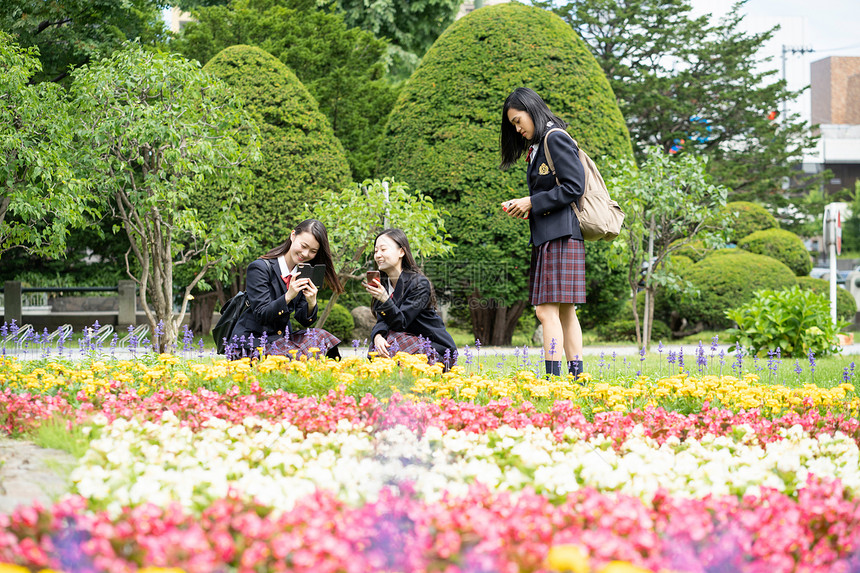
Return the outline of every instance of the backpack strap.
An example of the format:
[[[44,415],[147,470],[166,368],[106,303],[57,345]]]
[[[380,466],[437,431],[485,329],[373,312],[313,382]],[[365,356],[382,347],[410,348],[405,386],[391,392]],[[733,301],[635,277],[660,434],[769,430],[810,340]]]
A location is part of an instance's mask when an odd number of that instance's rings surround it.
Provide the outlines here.
[[[547,160],[548,165],[552,173],[557,179],[556,172],[547,143],[548,135],[553,132],[562,132],[569,136],[577,148],[579,147],[576,141],[565,129],[559,128],[553,128],[548,130],[544,137],[543,141],[544,149]]]

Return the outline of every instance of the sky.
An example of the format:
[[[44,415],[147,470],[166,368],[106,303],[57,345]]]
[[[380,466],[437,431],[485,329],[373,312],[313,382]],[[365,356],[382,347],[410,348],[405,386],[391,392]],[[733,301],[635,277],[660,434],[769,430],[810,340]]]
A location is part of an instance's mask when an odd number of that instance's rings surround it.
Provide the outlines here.
[[[785,53],[785,76],[790,89],[795,90],[810,85],[810,63],[829,57],[860,57],[860,0],[748,0],[743,9],[745,30],[751,32],[762,32],[777,25],[781,27],[763,48],[760,55],[773,57],[767,65],[778,72],[774,79],[782,78],[782,46],[789,48],[812,48],[812,53]],[[691,0],[695,15],[710,14],[717,18],[727,13],[735,0]],[[808,122],[810,117],[810,99],[808,88],[797,101],[788,104],[788,113],[797,113]]]

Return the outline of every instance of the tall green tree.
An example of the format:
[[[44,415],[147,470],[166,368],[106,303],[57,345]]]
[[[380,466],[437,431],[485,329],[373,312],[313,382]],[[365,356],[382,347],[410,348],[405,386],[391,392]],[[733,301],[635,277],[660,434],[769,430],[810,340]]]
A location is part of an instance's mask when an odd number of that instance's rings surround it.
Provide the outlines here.
[[[397,91],[384,78],[385,42],[376,38],[369,32],[346,26],[342,15],[318,11],[310,0],[235,0],[228,5],[203,8],[194,13],[198,22],[189,23],[173,46],[175,50],[204,64],[217,53],[232,45],[245,44],[259,47],[275,56],[297,75],[317,102],[344,147],[354,180],[362,180],[371,176],[375,167],[377,150],[388,114],[393,105]]]
[[[668,259],[671,254],[696,241],[700,241],[709,247],[716,244],[725,244],[725,221],[715,221],[712,214],[726,203],[727,189],[712,183],[707,172],[707,157],[686,155],[675,160],[658,148],[652,148],[640,170],[632,161],[624,162],[615,168],[613,177],[608,181],[626,215],[622,235],[627,252],[628,270],[628,281],[632,297],[635,302],[644,267],[645,314],[641,323],[636,303],[632,306],[638,346],[647,349],[650,343],[654,312],[654,303],[658,288],[681,291],[691,288],[680,277],[673,273]]]
[[[0,255],[18,246],[37,256],[58,256],[64,252],[69,229],[83,226],[95,209],[83,182],[74,175],[70,165],[72,145],[72,125],[64,90],[56,84],[30,84],[29,79],[41,69],[37,47],[24,48],[15,43],[10,35],[0,31],[0,152]]]
[[[784,81],[775,79],[776,70],[766,70],[758,51],[777,28],[752,35],[741,30],[743,1],[738,2],[721,21],[712,25],[706,17],[692,18],[690,0],[576,0],[560,3],[537,0],[533,4],[555,11],[581,36],[607,75],[627,123],[638,159],[642,160],[648,146],[659,146],[667,153],[703,153],[710,157],[709,169],[717,183],[728,187],[731,200],[759,200],[774,206],[785,204],[783,186],[785,179],[793,176],[800,187],[811,187],[817,180],[800,176],[795,168],[804,150],[815,145],[807,124],[797,116],[769,118],[786,101],[794,99],[801,93],[787,89]]]
[[[0,29],[10,32],[21,46],[38,48],[42,67],[30,77],[35,82],[64,80],[70,71],[96,58],[107,56],[128,40],[138,39],[145,45],[165,40],[165,28],[160,11],[169,3],[157,0],[65,0],[61,2],[38,0],[16,0],[0,3]]]
[[[394,80],[405,80],[411,75],[423,55],[441,33],[453,22],[462,0],[413,0],[406,2],[399,0],[319,0],[320,7],[331,7],[343,14],[346,24],[350,27],[357,27],[372,33],[377,37],[388,40],[388,73]]]
[[[81,67],[72,73],[71,97],[77,114],[78,164],[91,173],[90,183],[110,209],[130,241],[130,252],[139,266],[139,274],[133,276],[126,253],[129,275],[139,284],[142,305],[154,333],[164,329],[157,342],[159,351],[172,350],[193,288],[210,269],[228,266],[233,258],[241,258],[246,241],[234,214],[236,203],[241,197],[239,185],[246,175],[243,164],[258,157],[257,127],[222,83],[202,72],[199,65],[179,56],[148,52],[133,43],[104,60]],[[235,191],[223,204],[217,220],[206,220],[199,216],[192,199],[195,192],[208,183],[218,183]],[[174,312],[174,269],[181,264],[193,267],[195,272],[182,291],[179,313]]]

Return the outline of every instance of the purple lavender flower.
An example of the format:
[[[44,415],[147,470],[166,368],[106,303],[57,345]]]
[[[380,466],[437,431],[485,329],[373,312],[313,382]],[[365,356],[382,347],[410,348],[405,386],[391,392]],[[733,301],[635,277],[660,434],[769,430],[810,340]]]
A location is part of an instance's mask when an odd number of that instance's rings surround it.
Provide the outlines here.
[[[799,362],[796,358],[795,363],[795,367],[794,369],[797,375],[799,376],[803,372],[802,368],[799,364]]]
[[[0,337],[1,337],[5,338],[9,333],[9,327],[8,323],[4,321],[4,322],[0,328]]]
[[[678,355],[678,360],[679,366],[682,370],[684,367],[684,360],[683,347],[680,347]]]
[[[465,345],[463,351],[463,353],[465,357],[465,361],[466,365],[470,365],[472,361],[472,354],[469,345]]]
[[[811,348],[808,353],[808,358],[810,365],[811,370],[811,374],[814,376],[815,369],[816,363],[814,356],[814,352]]]
[[[203,358],[205,345],[203,338],[202,337],[198,340],[198,344],[199,350],[198,356],[201,360]]]
[[[191,351],[193,346],[193,333],[187,325],[183,325],[183,352],[187,352]]]
[[[640,357],[640,363],[644,361],[646,352],[644,345],[642,348],[641,347],[639,353]]]
[[[843,382],[846,383],[850,383],[851,377],[849,370],[849,366],[844,368],[843,377]]]
[[[670,364],[674,365],[676,361],[676,357],[675,353],[671,350],[669,350],[668,353],[667,358],[667,362]]]
[[[704,367],[707,366],[707,360],[704,349],[702,341],[700,339],[697,351],[697,358],[696,360],[698,368],[700,374],[703,373]]]
[[[718,335],[715,335],[712,340],[710,351],[712,356],[714,355],[718,347]]]

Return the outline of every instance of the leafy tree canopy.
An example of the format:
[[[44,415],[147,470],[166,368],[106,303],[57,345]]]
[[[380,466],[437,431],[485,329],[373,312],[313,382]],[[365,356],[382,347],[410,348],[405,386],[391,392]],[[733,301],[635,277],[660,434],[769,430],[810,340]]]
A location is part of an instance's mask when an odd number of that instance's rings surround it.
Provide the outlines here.
[[[71,169],[72,131],[69,107],[63,90],[56,84],[29,84],[29,79],[41,69],[37,47],[23,48],[16,44],[10,35],[0,31],[0,160],[0,254],[18,246],[38,256],[56,256],[64,253],[70,228],[83,226],[94,210],[83,181],[75,177]]]
[[[692,18],[690,0],[577,0],[561,3],[537,0],[532,3],[557,12],[584,40],[608,77],[628,125],[637,155],[641,160],[648,146],[658,145],[667,153],[703,153],[711,156],[710,171],[718,184],[728,187],[730,200],[757,199],[775,206],[784,204],[783,180],[798,174],[794,169],[804,151],[815,144],[806,124],[796,116],[770,119],[770,113],[779,109],[782,102],[796,98],[799,93],[786,89],[785,82],[774,80],[775,71],[761,71],[759,50],[776,29],[754,35],[741,31],[743,1],[737,3],[725,18],[712,26],[705,17]],[[801,187],[811,187],[816,182],[795,177]]]
[[[40,0],[19,0],[0,3],[0,29],[9,31],[22,47],[38,47],[42,68],[32,75],[33,81],[57,81],[65,79],[70,71],[92,60],[109,55],[126,41],[137,39],[143,44],[157,43],[165,39],[165,28],[160,11],[167,4],[158,0],[66,0],[61,2]]]
[[[321,7],[332,7],[342,14],[347,25],[369,31],[379,38],[384,38],[389,41],[389,74],[397,79],[407,79],[420,59],[440,34],[453,22],[462,0],[413,0],[406,2],[399,0],[376,0],[372,2],[365,0],[319,0]]]
[[[172,47],[186,56],[205,63],[223,49],[233,45],[242,44],[257,46],[275,56],[295,73],[316,100],[345,149],[353,177],[359,180],[370,176],[373,171],[377,149],[386,118],[396,97],[396,91],[384,78],[384,58],[387,43],[362,30],[347,27],[342,15],[317,11],[310,0],[235,0],[227,6],[216,6],[198,9],[195,14],[198,21],[189,24]]]
[[[245,180],[244,163],[257,158],[256,126],[222,83],[203,73],[198,64],[176,55],[154,53],[132,44],[105,59],[81,67],[72,73],[71,93],[76,116],[77,166],[90,173],[90,183],[113,213],[129,240],[130,250],[139,265],[139,275],[131,275],[140,285],[142,307],[154,332],[158,323],[163,323],[163,335],[158,341],[159,351],[169,350],[176,339],[191,290],[209,269],[228,265],[232,258],[241,257],[246,241],[229,202],[225,202],[217,220],[202,220],[191,197],[207,182],[217,182],[234,190],[233,197],[240,196],[240,185]],[[179,313],[174,313],[174,268],[179,265],[190,265],[197,271],[185,288]]]

